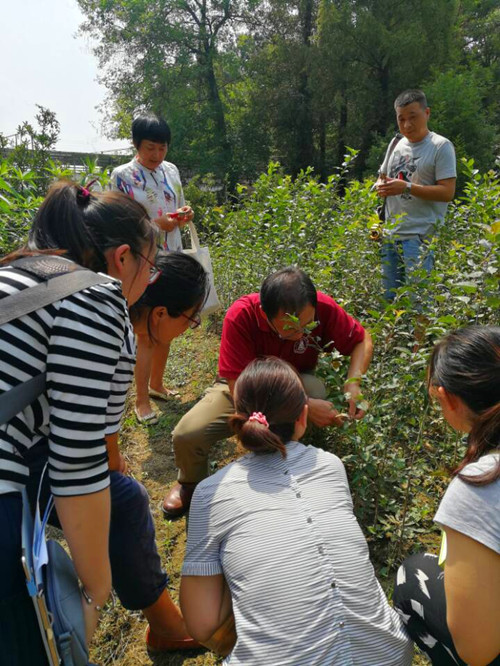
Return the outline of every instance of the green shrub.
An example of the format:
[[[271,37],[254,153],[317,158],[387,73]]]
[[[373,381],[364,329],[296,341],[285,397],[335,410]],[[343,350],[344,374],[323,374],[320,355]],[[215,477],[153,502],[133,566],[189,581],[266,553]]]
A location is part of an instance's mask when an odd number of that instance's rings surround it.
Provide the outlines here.
[[[340,455],[347,466],[357,514],[380,558],[389,567],[413,546],[416,537],[425,540],[432,529],[431,518],[449,480],[449,471],[461,457],[462,441],[448,429],[426,396],[426,370],[429,351],[433,341],[450,329],[472,323],[498,323],[500,300],[498,287],[500,231],[499,222],[500,184],[496,173],[479,174],[471,161],[461,162],[467,183],[463,198],[451,205],[446,221],[433,241],[437,265],[428,279],[426,317],[422,322],[424,340],[416,346],[413,300],[418,288],[402,287],[393,305],[388,305],[381,299],[379,244],[368,239],[368,229],[377,219],[374,213],[377,201],[370,182],[351,182],[341,197],[338,185],[343,173],[330,178],[327,184],[319,184],[308,172],[293,181],[273,163],[251,188],[239,187],[240,201],[238,208],[220,208],[213,219],[212,256],[218,292],[225,306],[243,294],[258,290],[264,276],[288,264],[297,264],[310,274],[317,287],[329,294],[364,324],[374,337],[375,353],[363,387],[371,407],[363,421],[345,424],[343,429],[311,434],[317,442]],[[344,411],[342,390],[347,364],[335,353],[324,353],[319,370],[329,387],[331,400]],[[354,156],[353,151],[344,165],[345,170]]]
[[[265,275],[286,265],[297,264],[312,276],[316,286],[332,296],[371,331],[375,345],[374,357],[364,382],[365,398],[371,406],[363,421],[344,424],[343,428],[308,433],[313,442],[339,454],[347,466],[357,515],[369,538],[381,572],[386,571],[420,540],[424,545],[437,537],[430,520],[449,480],[449,472],[462,455],[463,441],[446,426],[426,394],[426,371],[428,356],[433,341],[450,329],[472,323],[499,323],[500,180],[494,170],[480,175],[472,161],[463,160],[464,195],[451,206],[446,221],[433,241],[436,265],[427,282],[428,301],[421,344],[415,345],[414,287],[401,288],[393,305],[387,305],[381,298],[379,244],[369,240],[368,230],[377,219],[375,211],[377,200],[370,181],[351,181],[343,194],[339,188],[356,153],[351,151],[341,170],[322,185],[307,171],[293,181],[274,164],[251,186],[238,186],[238,204],[215,207],[215,195],[200,190],[195,182],[185,190],[197,213],[196,223],[210,247],[218,293],[225,308],[243,294],[258,290]],[[40,203],[34,174],[0,161],[0,253],[6,253],[25,241],[33,214]],[[343,391],[347,361],[331,350],[320,359],[319,372],[325,379],[332,402],[345,411]],[[108,175],[99,175],[104,186]]]

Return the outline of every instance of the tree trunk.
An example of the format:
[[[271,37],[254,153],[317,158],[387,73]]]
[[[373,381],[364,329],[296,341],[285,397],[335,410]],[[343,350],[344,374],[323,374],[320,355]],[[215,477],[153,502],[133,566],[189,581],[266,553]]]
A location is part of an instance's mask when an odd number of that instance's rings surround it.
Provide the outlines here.
[[[309,88],[309,66],[312,30],[313,30],[313,18],[314,0],[301,0],[299,7],[299,18],[301,26],[301,37],[303,48],[302,68],[299,77],[298,91],[299,95],[299,107],[297,111],[296,136],[296,156],[292,170],[294,177],[303,169],[314,165],[313,122],[311,103],[311,94]]]
[[[214,141],[220,148],[220,163],[219,168],[220,172],[218,176],[226,178],[229,192],[235,191],[236,181],[233,166],[232,146],[227,133],[227,129],[223,104],[220,95],[214,68],[214,61],[215,49],[208,39],[205,43],[204,54],[204,66],[201,71],[205,74],[205,82],[210,109],[210,114],[214,124],[215,132]]]

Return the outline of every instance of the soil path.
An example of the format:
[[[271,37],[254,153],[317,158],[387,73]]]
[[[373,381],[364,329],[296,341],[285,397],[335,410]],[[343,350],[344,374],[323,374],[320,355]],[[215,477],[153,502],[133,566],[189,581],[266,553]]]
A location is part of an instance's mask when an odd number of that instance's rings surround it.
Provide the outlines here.
[[[129,465],[129,472],[146,487],[150,497],[150,504],[155,523],[157,546],[170,579],[170,592],[173,599],[178,600],[179,575],[184,555],[186,532],[186,522],[184,518],[176,521],[165,520],[161,511],[161,503],[167,490],[176,479],[176,470],[172,448],[171,432],[179,420],[198,399],[205,389],[215,379],[219,339],[218,331],[203,328],[191,331],[181,339],[174,342],[166,372],[166,386],[179,391],[179,396],[155,403],[161,415],[158,425],[150,427],[139,426],[133,414],[133,392],[129,397],[129,403],[121,430],[120,447]],[[109,603],[105,610],[91,649],[91,662],[103,666],[139,666],[153,664],[157,666],[200,665],[211,666],[221,662],[209,651],[194,651],[156,656],[148,655],[144,639],[147,624],[141,613],[126,611],[116,599],[114,607]],[[235,445],[228,441],[215,448],[212,464],[214,469],[234,456]]]

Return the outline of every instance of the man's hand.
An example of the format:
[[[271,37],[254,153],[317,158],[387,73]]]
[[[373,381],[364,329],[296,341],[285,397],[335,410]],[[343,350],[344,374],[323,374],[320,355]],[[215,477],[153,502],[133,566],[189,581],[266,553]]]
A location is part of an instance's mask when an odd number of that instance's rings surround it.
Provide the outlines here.
[[[357,403],[359,403],[362,398],[362,393],[360,383],[359,381],[347,381],[344,386],[344,393],[349,393],[350,395],[348,402],[349,406],[348,415],[350,419],[358,420],[362,419],[366,412],[366,410],[362,410],[361,408],[357,407]]]
[[[308,413],[308,419],[315,425],[319,427],[326,427],[334,425],[340,427],[347,418],[347,414],[340,414],[333,406],[330,402],[326,400],[309,398],[308,403],[309,408]]]
[[[401,195],[407,188],[406,181],[398,179],[390,178],[387,177],[383,180],[377,181],[376,186],[377,192],[379,196],[383,197]]]

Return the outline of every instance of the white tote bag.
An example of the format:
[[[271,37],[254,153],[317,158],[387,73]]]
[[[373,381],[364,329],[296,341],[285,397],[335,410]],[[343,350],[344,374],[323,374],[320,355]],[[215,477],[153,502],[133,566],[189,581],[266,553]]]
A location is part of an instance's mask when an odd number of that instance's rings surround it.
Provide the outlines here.
[[[221,309],[221,305],[215,289],[212,265],[208,247],[201,247],[196,229],[193,223],[189,222],[188,224],[191,237],[191,249],[182,249],[183,253],[187,254],[193,257],[203,266],[209,277],[210,290],[207,298],[201,312],[203,316],[211,314]]]

